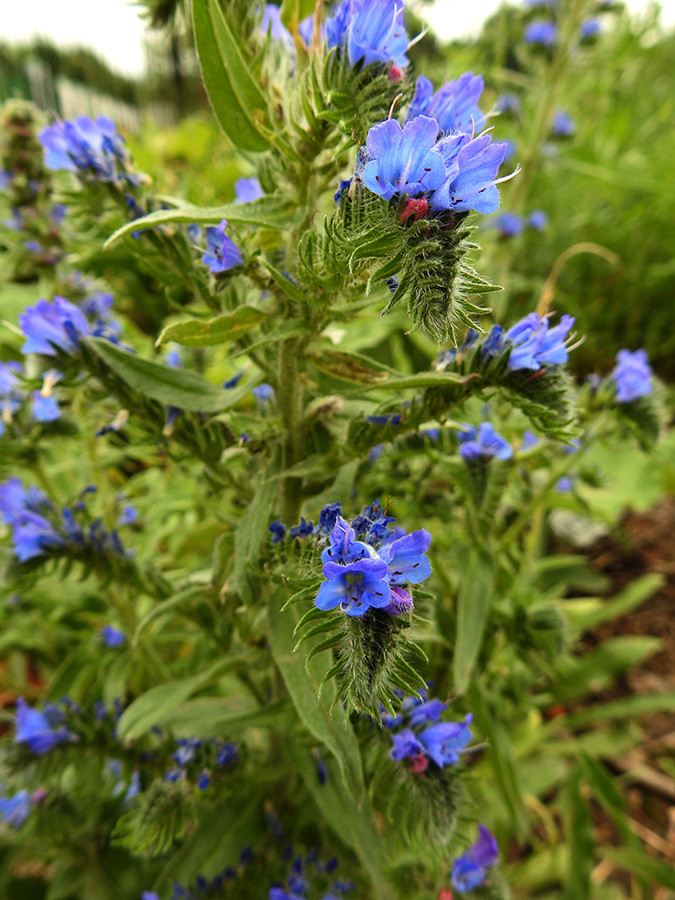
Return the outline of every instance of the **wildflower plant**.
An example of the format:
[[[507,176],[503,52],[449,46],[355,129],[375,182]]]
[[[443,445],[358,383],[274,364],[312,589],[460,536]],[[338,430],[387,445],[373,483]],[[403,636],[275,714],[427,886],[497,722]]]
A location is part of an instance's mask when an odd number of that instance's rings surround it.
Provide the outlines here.
[[[28,677],[11,676],[14,704],[0,757],[1,811],[13,840],[42,855],[39,878],[52,896],[142,898],[220,896],[420,898],[454,887],[505,897],[494,840],[484,825],[468,851],[478,819],[507,834],[472,772],[489,754],[510,752],[494,724],[495,711],[519,692],[550,690],[569,639],[557,596],[541,595],[528,552],[533,513],[562,501],[554,486],[566,475],[584,480],[583,456],[598,419],[608,434],[629,422],[645,445],[657,439],[661,421],[659,388],[640,353],[621,357],[614,373],[579,389],[565,366],[578,338],[570,315],[532,312],[515,322],[491,322],[485,300],[497,289],[481,273],[475,235],[484,215],[498,211],[506,149],[481,110],[482,76],[461,72],[437,88],[410,64],[411,36],[402,0],[346,0],[333,6],[295,1],[276,8],[244,0],[192,0],[192,20],[202,75],[215,117],[242,166],[234,201],[209,208],[161,198],[135,164],[116,125],[103,117],[45,124],[41,136],[45,165],[72,213],[73,243],[2,337],[0,499],[6,592],[4,649],[20,655]],[[103,283],[78,247],[93,235],[120,264],[113,284]],[[113,889],[99,883],[101,869],[124,873]],[[143,274],[132,291],[124,280],[129,271]]]

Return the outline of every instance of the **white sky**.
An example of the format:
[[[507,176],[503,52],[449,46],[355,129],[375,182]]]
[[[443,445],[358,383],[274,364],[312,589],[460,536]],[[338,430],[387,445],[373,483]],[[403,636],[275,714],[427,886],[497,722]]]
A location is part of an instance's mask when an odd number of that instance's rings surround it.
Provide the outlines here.
[[[68,46],[87,46],[99,53],[117,71],[131,75],[141,74],[144,67],[143,35],[144,25],[132,0],[0,0],[0,6],[4,6],[0,36],[4,40],[12,42],[24,42],[38,36],[48,38],[56,44]],[[458,38],[476,33],[484,20],[496,10],[502,0],[436,0],[434,7],[424,7],[424,13],[431,26],[444,39]],[[661,0],[663,24],[668,27],[675,25],[675,0]],[[627,6],[634,12],[645,12],[650,0],[627,0]]]

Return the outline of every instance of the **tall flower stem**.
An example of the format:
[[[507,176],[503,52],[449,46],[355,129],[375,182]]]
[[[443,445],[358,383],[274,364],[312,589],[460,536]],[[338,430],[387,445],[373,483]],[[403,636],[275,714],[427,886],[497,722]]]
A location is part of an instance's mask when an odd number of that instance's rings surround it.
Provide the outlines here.
[[[299,379],[298,364],[298,342],[294,339],[286,339],[281,342],[279,350],[277,390],[278,406],[283,428],[281,452],[281,471],[284,472],[300,461],[301,447],[302,386]],[[295,524],[299,518],[301,502],[301,479],[284,474],[281,479],[280,496],[280,511],[282,520],[289,525]]]

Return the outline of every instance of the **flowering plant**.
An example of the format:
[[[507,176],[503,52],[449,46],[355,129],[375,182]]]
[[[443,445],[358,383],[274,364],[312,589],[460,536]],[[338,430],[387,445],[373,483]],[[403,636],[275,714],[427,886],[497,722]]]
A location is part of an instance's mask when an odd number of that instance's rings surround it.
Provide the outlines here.
[[[0,810],[16,846],[40,847],[40,888],[53,897],[185,898],[248,895],[276,900],[447,896],[448,890],[506,898],[496,841],[486,826],[464,854],[480,817],[503,839],[508,826],[474,774],[489,755],[512,752],[495,719],[519,692],[551,691],[568,652],[566,624],[554,592],[544,592],[533,556],[539,510],[561,503],[554,486],[563,478],[584,479],[582,460],[597,418],[611,432],[629,423],[646,446],[659,436],[659,386],[642,354],[624,351],[613,374],[579,389],[566,368],[575,319],[540,309],[507,327],[489,322],[482,299],[498,289],[475,269],[477,223],[499,208],[505,153],[480,110],[483,78],[468,72],[435,90],[425,75],[414,80],[402,0],[346,0],[329,9],[298,1],[264,9],[246,0],[193,0],[193,25],[204,84],[219,124],[247,168],[231,203],[207,208],[158,198],[112,122],[104,117],[49,124],[39,132],[44,156],[37,170],[71,203],[74,233],[3,340],[0,514],[8,591],[6,645],[27,667],[0,757]],[[109,285],[76,249],[93,232],[121,261]],[[383,342],[405,347],[408,361],[380,352]],[[132,292],[122,277],[130,271],[141,274]],[[100,872],[123,872],[113,887]]]

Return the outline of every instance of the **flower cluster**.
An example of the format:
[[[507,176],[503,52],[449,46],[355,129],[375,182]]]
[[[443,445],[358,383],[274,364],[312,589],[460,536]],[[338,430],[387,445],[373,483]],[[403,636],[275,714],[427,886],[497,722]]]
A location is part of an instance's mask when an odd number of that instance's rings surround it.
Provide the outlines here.
[[[399,67],[406,67],[408,60],[405,55],[409,42],[405,29],[403,18],[403,3],[399,0],[342,0],[332,16],[326,19],[324,32],[328,48],[339,47],[346,53],[350,65],[355,66],[360,63],[365,66],[375,63],[390,64]],[[311,27],[306,27],[306,34],[311,35]]]
[[[437,119],[424,115],[418,115],[401,127],[397,121],[389,119],[372,127],[367,137],[367,160],[363,169],[363,182],[368,189],[388,200],[397,195],[424,198],[431,210],[438,213],[446,211],[456,214],[472,210],[482,213],[496,212],[499,205],[499,193],[496,185],[510,177],[496,178],[506,152],[506,143],[493,143],[489,132],[474,137],[468,133],[458,132],[443,134]]]
[[[320,587],[314,604],[321,610],[331,610],[337,607],[349,616],[362,616],[372,608],[381,610],[393,616],[412,611],[413,600],[406,586],[422,582],[430,575],[431,567],[426,555],[431,539],[430,533],[423,529],[407,534],[401,529],[392,529],[388,527],[394,520],[376,503],[366,508],[350,523],[338,514],[329,535],[329,544],[322,553],[323,573],[325,580]]]
[[[316,851],[311,851],[305,857],[301,855],[296,857],[291,863],[287,876],[285,885],[274,884],[270,889],[268,896],[269,900],[305,900],[310,888],[314,888],[311,896],[317,896],[316,886],[311,883],[318,879],[326,883],[334,873],[338,865],[338,861],[335,857],[324,862],[318,859]],[[356,886],[351,882],[347,882],[341,879],[336,879],[329,884],[327,893],[321,892],[321,900],[336,900],[344,894],[352,890]]]
[[[19,478],[11,478],[0,485],[0,519],[10,525],[16,556],[21,563],[58,548],[68,547],[72,550],[88,551],[100,555],[115,554],[126,557],[126,552],[115,529],[108,531],[100,519],[80,522],[87,509],[81,499],[59,511],[44,493],[34,486],[25,488]]]
[[[464,893],[472,891],[485,883],[488,874],[487,870],[493,867],[498,860],[499,850],[495,838],[485,826],[479,823],[479,836],[476,842],[463,854],[454,861],[451,873],[452,886],[458,891]]]
[[[128,155],[123,138],[119,135],[113,122],[107,116],[98,116],[95,121],[86,116],[81,116],[73,121],[58,122],[42,130],[39,136],[40,142],[45,152],[45,164],[49,169],[71,171],[84,179],[102,182],[116,182],[123,176],[135,183],[136,179],[127,173]]]
[[[176,741],[176,750],[172,753],[171,758],[176,765],[169,769],[164,776],[166,781],[172,782],[181,781],[194,781],[200,790],[205,790],[211,782],[211,771],[214,767],[221,768],[233,765],[238,761],[238,750],[236,744],[224,742],[216,739],[206,740],[195,738],[181,738]]]
[[[493,457],[503,461],[513,456],[513,449],[506,439],[495,430],[491,423],[483,422],[476,428],[470,425],[463,425],[463,431],[458,432],[459,452],[461,457],[467,461],[473,461]]]
[[[469,713],[462,722],[445,722],[439,721],[442,714],[448,707],[448,703],[443,703],[437,699],[429,700],[424,690],[421,698],[405,697],[395,718],[383,714],[382,721],[387,727],[392,728],[404,725],[403,729],[391,735],[393,743],[390,755],[394,761],[410,760],[410,771],[419,774],[426,772],[431,761],[437,767],[441,769],[448,765],[457,765],[461,754],[470,742],[472,738],[469,726],[473,718]]]
[[[621,403],[627,403],[648,395],[652,392],[652,372],[645,350],[639,350],[632,352],[626,349],[621,349],[617,355],[616,360],[616,365],[610,376],[616,387],[616,400]]]
[[[541,317],[536,313],[530,313],[504,333],[501,326],[495,325],[482,345],[482,357],[487,358],[496,356],[505,350],[509,349],[508,369],[512,371],[525,369],[535,371],[547,365],[561,365],[567,362],[568,354],[568,336],[575,322],[574,317],[564,314],[556,326],[550,327],[550,316]]]
[[[24,354],[35,353],[54,357],[60,352],[67,354],[77,353],[80,340],[89,336],[102,337],[114,343],[119,343],[119,324],[111,318],[112,295],[101,292],[95,292],[78,306],[63,297],[57,295],[50,301],[41,298],[33,307],[27,307],[19,317],[19,323],[26,339],[21,349]]]

